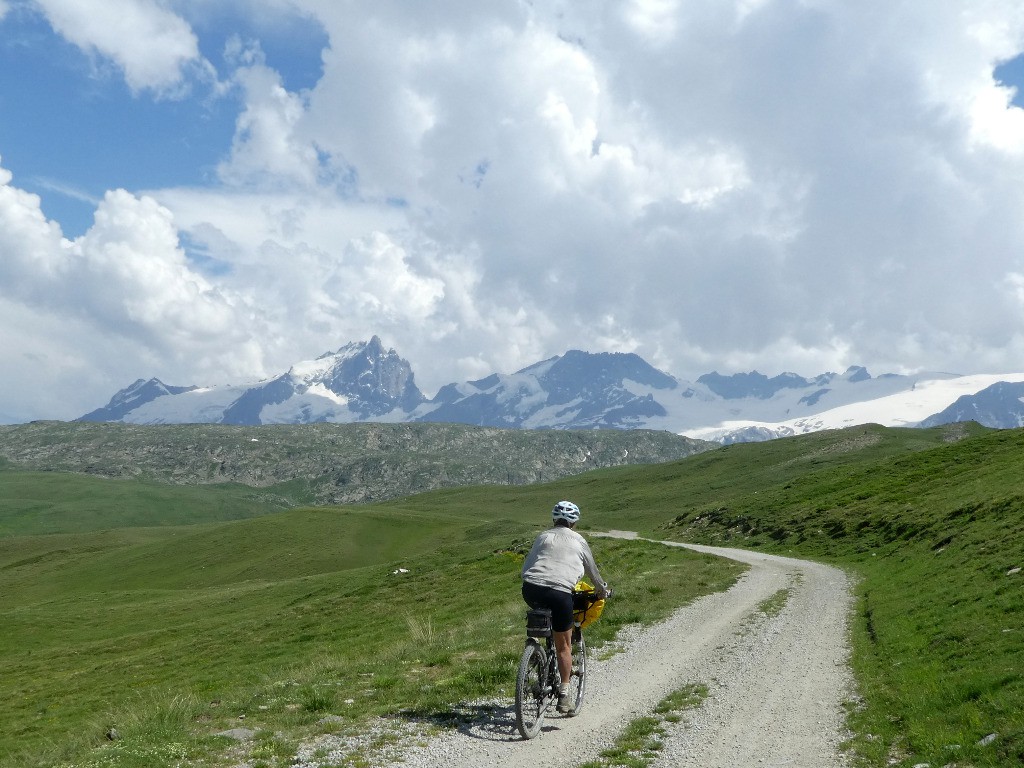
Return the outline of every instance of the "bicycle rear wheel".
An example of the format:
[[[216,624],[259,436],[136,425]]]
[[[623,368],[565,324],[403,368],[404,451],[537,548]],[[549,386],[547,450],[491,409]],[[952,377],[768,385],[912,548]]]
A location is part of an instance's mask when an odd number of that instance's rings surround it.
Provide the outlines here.
[[[566,715],[572,717],[579,713],[583,706],[586,684],[586,645],[581,631],[578,627],[573,630],[572,645],[572,671],[568,688],[569,700],[573,706]]]
[[[540,731],[546,706],[547,686],[546,661],[544,652],[539,645],[529,641],[523,651],[517,675],[515,705],[517,727],[524,739],[533,739]]]

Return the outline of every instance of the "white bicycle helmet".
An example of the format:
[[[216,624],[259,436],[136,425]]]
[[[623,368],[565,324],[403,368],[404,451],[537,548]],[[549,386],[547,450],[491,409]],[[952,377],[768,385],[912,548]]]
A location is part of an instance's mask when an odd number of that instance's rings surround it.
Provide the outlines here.
[[[554,523],[560,520],[564,520],[570,524],[575,524],[580,518],[580,511],[577,505],[569,501],[564,500],[557,503],[552,510],[552,518]]]

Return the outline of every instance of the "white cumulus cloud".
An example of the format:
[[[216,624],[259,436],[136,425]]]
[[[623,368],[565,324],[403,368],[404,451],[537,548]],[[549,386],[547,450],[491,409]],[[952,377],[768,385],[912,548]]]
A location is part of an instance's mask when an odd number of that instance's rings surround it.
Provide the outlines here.
[[[0,187],[1,298],[10,318],[61,310],[131,340],[140,365],[166,355],[186,383],[243,369],[262,373],[376,333],[408,357],[425,389],[495,370],[509,371],[572,348],[634,351],[681,377],[744,368],[812,374],[862,363],[878,372],[924,368],[967,372],[1020,367],[1024,225],[1024,112],[992,69],[1024,52],[1024,11],[1017,0],[852,4],[835,0],[789,3],[772,0],[650,0],[490,4],[461,0],[425,4],[396,0],[359,4],[306,0],[251,2],[237,7],[313,18],[326,36],[316,83],[299,89],[261,42],[230,36],[222,78],[239,104],[234,130],[207,185],[110,192],[99,206],[93,230],[71,242],[42,213],[38,200],[3,177]],[[39,0],[54,28],[75,44],[118,66],[139,100],[181,89],[205,66],[195,38],[200,4],[135,0],[118,6]]]
[[[13,186],[10,172],[0,167],[0,297],[6,316],[20,318],[5,343],[11,355],[31,358],[37,366],[45,359],[57,370],[86,367],[92,350],[104,350],[109,370],[89,377],[109,387],[117,372],[130,379],[142,374],[140,359],[164,376],[178,374],[220,376],[258,371],[262,360],[243,300],[214,285],[192,268],[181,246],[169,211],[151,198],[135,196],[123,190],[109,191],[98,207],[92,228],[75,240],[64,239],[58,226],[41,213],[38,197]],[[36,388],[35,397],[52,397],[48,390]],[[81,405],[82,394],[76,391],[71,401]]]
[[[35,0],[57,32],[84,51],[107,57],[120,67],[130,88],[136,91],[151,89],[158,92],[172,91],[182,83],[187,66],[201,63],[196,36],[187,22],[156,0],[120,0],[114,3],[97,0]]]
[[[231,154],[218,170],[220,178],[230,185],[279,187],[286,186],[315,187],[319,174],[317,150],[313,143],[298,136],[295,129],[305,113],[306,106],[300,96],[285,89],[279,73],[266,66],[262,52],[256,47],[245,48],[238,38],[230,40],[228,58],[238,66],[233,79],[243,91],[245,109],[238,118]]]

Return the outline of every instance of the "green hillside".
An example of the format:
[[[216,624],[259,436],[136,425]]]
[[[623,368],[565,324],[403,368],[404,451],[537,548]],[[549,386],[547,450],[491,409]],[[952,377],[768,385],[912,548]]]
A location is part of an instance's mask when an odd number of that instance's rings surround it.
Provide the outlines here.
[[[282,494],[232,483],[227,483],[205,487],[175,486],[153,481],[110,479],[66,472],[22,472],[15,469],[0,466],[0,536],[60,533],[80,533],[114,528],[183,525],[234,520],[279,511],[293,505],[295,501]]]
[[[102,766],[221,765],[228,743],[209,734],[241,723],[262,733],[253,751],[257,766],[288,766],[297,739],[316,733],[325,714],[342,718],[329,728],[360,728],[364,718],[391,711],[443,720],[457,701],[508,690],[521,637],[517,578],[519,558],[556,498],[569,497],[583,506],[587,529],[630,529],[655,537],[755,548],[838,563],[859,577],[853,646],[861,700],[850,704],[855,751],[863,765],[1012,766],[1024,764],[1024,643],[1022,639],[1024,531],[1024,432],[955,426],[922,431],[863,427],[753,445],[735,445],[666,464],[602,470],[544,485],[443,490],[378,505],[296,510],[229,522],[112,529],[0,537],[0,662],[0,723],[0,764]],[[651,544],[597,539],[594,550],[621,594],[592,633],[596,642],[627,622],[652,620],[702,592],[724,588],[738,575],[737,566]],[[108,745],[102,734],[113,725],[124,738]],[[8,504],[0,493],[0,520],[7,519]]]

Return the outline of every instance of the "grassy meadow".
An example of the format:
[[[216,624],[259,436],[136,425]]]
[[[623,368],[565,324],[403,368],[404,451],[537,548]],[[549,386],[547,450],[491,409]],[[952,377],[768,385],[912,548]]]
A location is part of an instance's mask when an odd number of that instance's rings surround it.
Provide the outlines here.
[[[242,519],[280,511],[290,503],[284,495],[233,483],[203,486],[175,486],[157,481],[114,479],[61,472],[30,472],[14,471],[9,464],[0,463],[0,537],[55,533],[72,534],[128,527],[184,525]]]
[[[322,731],[359,730],[370,716],[389,713],[438,723],[454,716],[454,704],[509,691],[522,636],[518,562],[556,499],[567,497],[582,505],[586,530],[627,529],[653,537],[752,548],[837,563],[859,578],[852,640],[859,695],[850,701],[851,747],[861,766],[1017,766],[1024,760],[1024,476],[1024,430],[988,431],[969,424],[918,431],[866,426],[758,444],[736,445],[667,464],[598,471],[541,486],[447,489],[384,504],[281,511],[259,506],[247,487],[184,489],[126,483],[122,512],[114,514],[104,499],[111,482],[62,475],[60,493],[49,485],[57,475],[0,471],[0,659],[6,672],[0,679],[0,764],[15,766],[224,766],[232,743],[212,733],[240,725],[259,732],[248,756],[255,766],[288,766],[298,741]],[[592,539],[595,553],[619,594],[589,636],[598,643],[626,623],[654,620],[699,594],[730,585],[740,570],[732,564],[642,542]],[[108,744],[103,734],[113,726],[123,738]]]
[[[0,536],[0,656],[5,672],[0,681],[0,763],[5,766],[212,766],[230,764],[232,741],[213,734],[240,726],[259,732],[249,757],[256,766],[289,766],[300,741],[326,731],[360,731],[368,718],[388,713],[436,724],[451,720],[455,703],[510,693],[524,633],[518,574],[524,552],[548,517],[549,499],[484,511],[475,501],[426,510],[400,504],[296,509],[226,522],[188,523],[207,514],[213,521],[232,510],[245,515],[249,489],[230,487],[205,499],[168,485],[155,502],[150,485],[138,482],[135,503],[130,502],[131,482],[0,472],[0,510],[24,528],[26,500],[37,496],[44,533]],[[733,564],[647,544],[595,540],[594,547],[604,568],[621,583],[621,608],[612,611],[588,634],[593,641],[610,638],[623,624],[659,619],[680,603],[731,584],[742,569]],[[48,485],[56,477],[70,502]],[[121,737],[113,743],[104,736],[113,727]],[[119,512],[105,506],[125,501]]]

